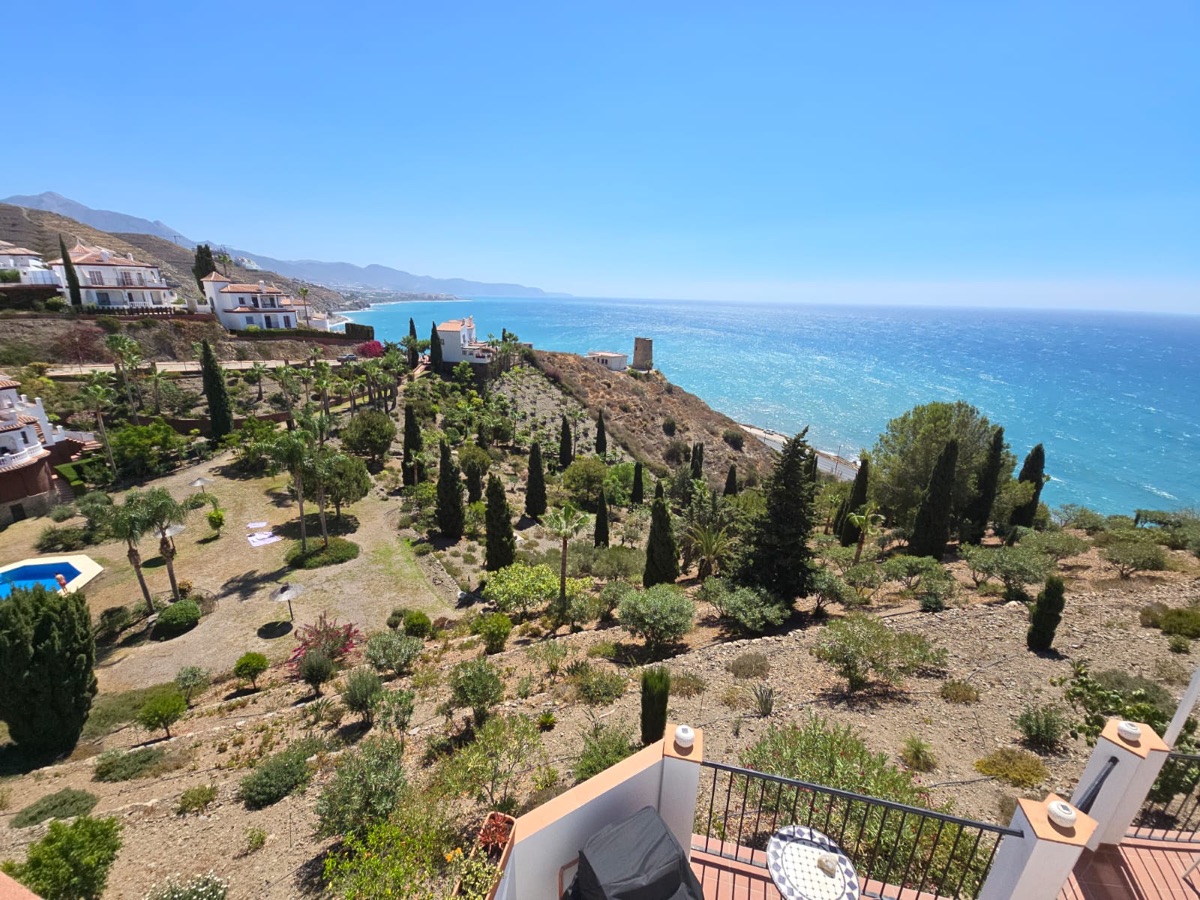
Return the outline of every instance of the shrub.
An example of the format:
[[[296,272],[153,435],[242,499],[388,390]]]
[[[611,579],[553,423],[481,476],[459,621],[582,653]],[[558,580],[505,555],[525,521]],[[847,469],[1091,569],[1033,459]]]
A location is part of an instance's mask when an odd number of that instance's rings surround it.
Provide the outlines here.
[[[1143,606],[1139,612],[1139,622],[1144,627],[1160,628],[1161,624],[1161,618],[1163,613],[1167,611],[1168,607],[1163,603],[1159,601],[1155,601]]]
[[[174,683],[183,695],[186,703],[190,704],[190,700],[193,693],[208,686],[211,679],[210,673],[206,670],[197,666],[187,666],[180,669],[175,676]]]
[[[610,704],[623,695],[626,687],[626,679],[620,672],[601,668],[584,661],[578,661],[567,668],[568,679],[578,699],[591,706],[602,706]]]
[[[106,642],[115,641],[123,630],[131,623],[131,617],[129,609],[123,606],[108,607],[101,612],[95,629],[97,641]]]
[[[755,708],[759,716],[765,718],[770,716],[773,712],[775,700],[775,691],[773,687],[764,683],[754,684],[751,694]]]
[[[367,640],[365,654],[367,661],[379,671],[390,671],[398,677],[408,674],[423,648],[423,642],[418,638],[396,631],[390,631],[375,633]]]
[[[568,655],[570,648],[566,641],[549,640],[533,646],[526,651],[531,660],[543,666],[551,679],[557,678],[562,665]]]
[[[1183,635],[1176,634],[1169,637],[1168,642],[1168,650],[1173,653],[1180,654],[1186,654],[1190,652],[1191,648],[1191,642],[1189,638]]]
[[[728,620],[739,631],[745,634],[759,634],[782,623],[789,613],[788,605],[760,588],[746,587],[738,587],[725,593],[720,599],[719,609],[722,617]]]
[[[52,822],[47,834],[28,848],[26,860],[22,863],[4,862],[0,869],[47,900],[99,900],[104,891],[109,871],[121,847],[121,826],[115,818],[95,819],[84,815],[69,825],[61,822]]]
[[[196,875],[184,881],[177,880],[177,876],[169,876],[166,881],[154,887],[146,896],[145,900],[226,900],[229,884],[210,872],[205,874]],[[265,843],[265,831],[262,837]]]
[[[485,653],[489,655],[502,652],[513,627],[512,619],[502,613],[493,613],[477,617],[473,624],[473,631],[483,639]]]
[[[1200,609],[1193,607],[1186,607],[1182,608],[1173,608],[1165,610],[1160,617],[1159,626],[1164,634],[1171,635],[1177,635],[1192,639],[1200,637]]]
[[[847,681],[848,691],[852,693],[865,688],[872,677],[888,685],[896,685],[902,676],[945,665],[946,651],[932,647],[921,635],[894,632],[876,617],[853,612],[844,619],[830,624],[817,646],[812,651],[817,658],[834,666]]]
[[[624,725],[594,723],[590,731],[584,735],[582,752],[573,769],[573,774],[577,782],[582,782],[596,775],[633,754],[636,749],[629,732]]]
[[[760,652],[747,652],[740,655],[726,664],[726,669],[738,679],[761,678],[767,678],[770,672],[770,663],[766,655]]]
[[[740,429],[732,428],[728,428],[723,431],[722,435],[723,441],[736,451],[740,451],[744,448],[745,433]]]
[[[1011,547],[1005,546],[996,549],[993,564],[993,572],[1005,586],[1005,597],[1010,600],[1025,601],[1028,597],[1024,586],[1044,581],[1048,577],[1051,566],[1051,560],[1043,554],[1031,548],[1019,544]]]
[[[333,678],[335,671],[335,665],[329,657],[318,650],[312,650],[300,660],[299,669],[299,674],[302,680],[312,688],[315,696],[319,697],[321,693],[321,686]]]
[[[1103,558],[1117,569],[1120,578],[1127,579],[1139,571],[1162,571],[1167,567],[1166,551],[1149,536],[1132,530],[1119,532],[1107,538],[1103,543],[1101,554]]]
[[[134,779],[144,774],[164,758],[166,752],[160,748],[141,748],[124,752],[116,750],[107,751],[98,758],[93,775],[93,780],[104,782],[120,782]]]
[[[55,793],[43,797],[16,813],[11,823],[11,827],[22,828],[38,824],[48,819],[61,819],[87,815],[94,807],[99,799],[96,795],[80,790],[65,788]]]
[[[373,720],[374,709],[383,691],[382,682],[376,673],[366,668],[356,668],[348,674],[342,697],[346,709],[359,715],[363,722],[370,724]]]
[[[941,697],[948,702],[959,704],[972,704],[979,701],[980,694],[976,687],[965,681],[953,679],[943,682],[939,692]]]
[[[194,600],[186,599],[170,605],[159,613],[154,629],[155,637],[170,638],[184,633],[194,627],[200,620],[202,614],[199,606]]]
[[[544,711],[538,716],[537,723],[538,727],[542,732],[553,730],[557,723],[557,719],[555,715],[552,711]]]
[[[1056,576],[1051,576],[1046,579],[1043,591],[1039,593],[1031,613],[1031,622],[1027,634],[1027,645],[1031,651],[1042,652],[1050,650],[1059,624],[1061,620],[1065,602],[1064,597],[1065,588],[1063,580]]]
[[[404,634],[424,640],[432,634],[432,623],[428,615],[419,610],[409,610],[404,613],[402,622]]]
[[[597,658],[610,660],[614,660],[618,655],[620,648],[616,642],[607,640],[603,640],[591,645],[587,650],[587,656],[590,658]]]
[[[911,770],[923,773],[931,772],[937,768],[937,761],[930,744],[916,736],[909,736],[905,741],[900,754],[901,760]]]
[[[642,670],[640,682],[641,686],[641,741],[643,746],[647,746],[663,737],[667,720],[667,708],[671,682],[670,672],[663,665]]]
[[[944,571],[940,562],[929,557],[917,557],[906,555],[898,555],[887,560],[883,566],[883,573],[887,580],[900,582],[906,591],[915,592],[920,585],[930,577],[935,578]]]
[[[376,719],[385,727],[397,733],[403,743],[414,709],[415,694],[411,691],[385,691],[380,697],[375,710]]]
[[[1015,721],[1021,733],[1024,743],[1032,749],[1043,752],[1052,751],[1060,747],[1065,739],[1069,729],[1065,713],[1056,705],[1026,705]]]
[[[262,809],[275,803],[306,785],[311,775],[307,762],[308,758],[323,749],[323,743],[315,738],[305,738],[287,748],[260,761],[251,773],[242,779],[238,789],[238,796],[249,810]]]
[[[497,609],[504,613],[512,613],[524,617],[544,607],[559,594],[559,575],[546,564],[532,565],[515,563],[491,573],[483,593],[484,598],[494,603]]]
[[[625,581],[612,581],[604,585],[600,592],[600,618],[604,621],[612,620],[614,613],[625,599],[637,590],[633,585]]]
[[[182,793],[176,810],[177,814],[182,815],[192,812],[203,812],[217,799],[218,791],[216,784],[207,784],[203,785],[197,785],[187,789]]]
[[[1048,777],[1048,771],[1039,757],[1030,752],[1011,748],[1002,748],[975,762],[975,767],[980,773],[1000,780],[1017,787],[1034,788]]]
[[[623,600],[619,609],[619,618],[623,627],[630,633],[644,638],[648,649],[653,653],[661,651],[666,645],[677,641],[691,630],[695,616],[695,604],[678,586],[667,584],[659,584],[642,591],[633,592]]]
[[[286,552],[285,561],[294,568],[305,569],[313,569],[347,562],[358,557],[360,552],[359,545],[349,540],[338,537],[330,537],[328,547],[310,541],[309,551],[304,552],[300,543],[296,543]]]
[[[58,504],[50,509],[49,516],[53,522],[60,523],[72,518],[77,514],[77,510],[73,504]]]
[[[35,542],[35,548],[41,553],[67,553],[79,551],[93,543],[93,532],[85,526],[47,526],[39,535]]]
[[[436,779],[453,793],[471,795],[488,808],[502,810],[515,809],[515,801],[510,792],[523,773],[545,763],[545,754],[536,724],[526,715],[492,717],[476,731],[475,740],[440,766]]]
[[[364,838],[352,835],[345,840],[345,853],[330,854],[325,860],[324,879],[332,896],[364,898],[405,898],[409,900],[431,900],[435,895],[423,886],[439,878],[444,865],[446,848],[455,847],[460,839],[455,828],[439,805],[424,798],[425,802],[405,805],[398,809],[392,821],[369,829]]]
[[[269,669],[269,661],[264,654],[256,652],[247,652],[240,657],[235,664],[233,671],[234,676],[240,680],[249,680],[253,688],[257,691],[257,678]]]
[[[187,703],[183,696],[177,693],[155,696],[147,701],[138,711],[136,718],[137,723],[143,728],[149,731],[163,729],[167,738],[171,737],[170,726],[176,723],[187,711]]]
[[[389,629],[394,630],[400,629],[403,622],[404,616],[409,610],[401,608],[395,608],[389,615],[386,621],[386,625]]]
[[[295,666],[311,651],[319,652],[335,663],[340,662],[361,641],[362,636],[352,624],[339,625],[336,619],[329,620],[323,611],[315,623],[302,626],[297,631],[296,638],[298,643],[290,658],[290,662]]]
[[[253,853],[263,848],[267,842],[268,834],[265,829],[254,827],[250,827],[246,833],[246,853]]]
[[[669,437],[672,437],[676,434],[677,426],[675,420],[671,417],[664,418],[661,426],[664,434]]]
[[[611,582],[621,579],[627,580],[637,577],[644,571],[646,559],[644,549],[617,545],[601,549],[596,553],[592,566],[592,574],[598,578]],[[610,613],[606,618],[611,618],[611,610],[619,604],[619,600],[610,606],[606,603]]]
[[[334,774],[322,790],[316,805],[318,821],[316,832],[320,837],[343,837],[351,834],[363,835],[373,826],[387,821],[407,795],[407,782],[403,762],[403,743],[392,737],[367,739],[356,750],[343,753],[339,758]]]
[[[491,709],[502,701],[504,693],[503,683],[496,668],[484,658],[460,662],[451,670],[450,683],[451,693],[450,702],[451,708],[469,708],[472,712],[472,720],[477,728],[484,724]]]
[[[685,671],[671,675],[671,695],[683,698],[689,698],[703,693],[706,688],[707,684],[704,678],[697,674]]]

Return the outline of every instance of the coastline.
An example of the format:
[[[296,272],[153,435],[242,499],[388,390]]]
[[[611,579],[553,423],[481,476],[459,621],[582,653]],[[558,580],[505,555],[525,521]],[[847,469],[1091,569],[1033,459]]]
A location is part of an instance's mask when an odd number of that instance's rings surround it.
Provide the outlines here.
[[[841,481],[850,481],[856,476],[859,464],[856,460],[850,460],[824,450],[814,448],[817,458],[819,471],[829,474]],[[777,452],[781,452],[785,441],[792,436],[742,422],[737,422],[741,427],[758,440]]]

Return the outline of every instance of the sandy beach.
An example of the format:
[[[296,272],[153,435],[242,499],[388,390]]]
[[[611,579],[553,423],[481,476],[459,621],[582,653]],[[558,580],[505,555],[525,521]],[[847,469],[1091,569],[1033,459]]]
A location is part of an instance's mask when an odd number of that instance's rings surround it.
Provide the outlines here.
[[[820,471],[833,475],[837,479],[847,481],[852,480],[857,473],[858,465],[857,460],[851,460],[823,450],[817,449],[818,467]],[[744,423],[739,423],[743,429],[774,450],[781,451],[784,444],[791,436]]]

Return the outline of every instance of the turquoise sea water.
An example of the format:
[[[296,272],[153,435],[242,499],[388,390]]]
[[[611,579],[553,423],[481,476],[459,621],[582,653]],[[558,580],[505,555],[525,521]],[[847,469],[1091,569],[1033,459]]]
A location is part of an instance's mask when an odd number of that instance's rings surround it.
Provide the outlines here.
[[[429,336],[431,323],[473,314],[480,339],[505,327],[539,348],[582,353],[592,349],[632,352],[634,336],[653,338],[655,364],[673,381],[739,421],[791,434],[808,425],[811,442],[823,449],[851,454],[871,445],[888,420],[918,403],[965,399],[1002,426],[1019,460],[1038,441],[1045,443],[1050,482],[1043,497],[1052,506],[1077,502],[1107,513],[1200,505],[1200,317],[1022,310],[967,310],[591,299],[480,299],[459,301],[395,303],[353,313],[352,320],[373,325],[380,340],[400,340],[413,316],[422,339]]]

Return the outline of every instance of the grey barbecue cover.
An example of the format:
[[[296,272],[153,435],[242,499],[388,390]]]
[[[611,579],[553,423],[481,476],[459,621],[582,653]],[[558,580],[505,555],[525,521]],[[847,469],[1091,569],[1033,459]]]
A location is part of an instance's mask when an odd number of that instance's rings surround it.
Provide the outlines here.
[[[589,839],[580,852],[577,874],[567,896],[572,900],[704,900],[701,887],[691,868],[686,855],[655,809],[647,806],[623,821],[607,826]]]

